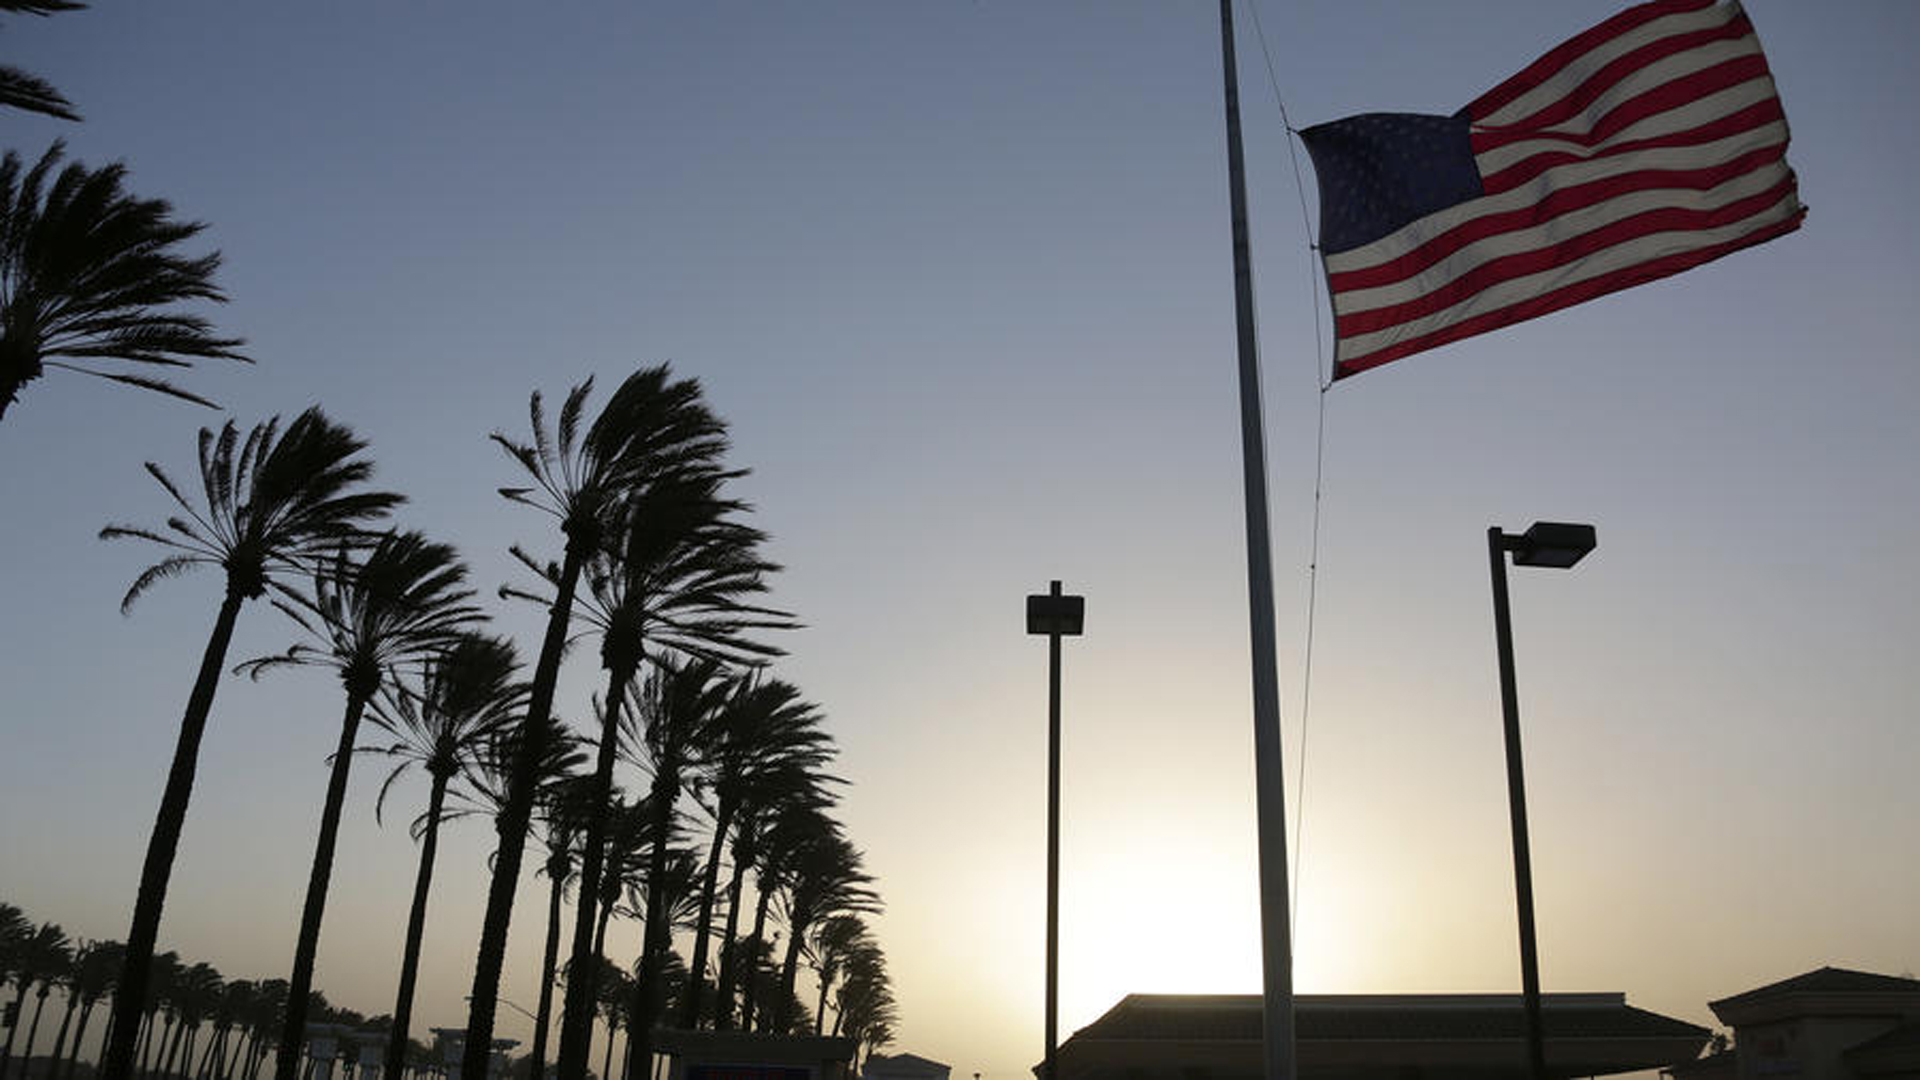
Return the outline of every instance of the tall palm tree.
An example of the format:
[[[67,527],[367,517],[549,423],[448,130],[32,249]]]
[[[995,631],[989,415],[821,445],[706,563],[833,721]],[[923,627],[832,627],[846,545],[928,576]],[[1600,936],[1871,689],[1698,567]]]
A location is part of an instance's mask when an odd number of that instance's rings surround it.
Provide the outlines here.
[[[30,168],[11,150],[0,161],[0,419],[26,385],[53,368],[86,374],[211,406],[213,402],[140,370],[189,367],[194,359],[217,358],[245,361],[240,339],[217,336],[206,318],[171,308],[182,301],[225,301],[225,295],[212,281],[221,259],[217,252],[190,258],[177,249],[205,227],[203,223],[176,221],[166,200],[137,198],[122,189],[127,169],[118,162],[93,171],[75,161],[52,175],[64,156],[64,145],[57,141]],[[133,372],[97,367],[102,361],[135,365]]]
[[[10,66],[0,66],[0,105],[76,121],[80,118],[66,98],[42,79]],[[83,9],[87,5],[71,0],[0,0],[0,11],[45,16],[57,12]]]
[[[647,913],[628,1040],[628,1068],[647,1074],[652,1064],[652,1028],[658,1016],[660,964],[668,950],[672,929],[671,904],[662,902],[659,892],[668,878],[668,859],[674,834],[675,806],[689,765],[700,752],[732,689],[714,658],[703,658],[680,663],[661,658],[640,692],[642,700],[631,718],[638,730],[626,741],[642,754],[653,776],[648,798],[652,820],[650,824]],[[688,899],[698,894],[689,881]]]
[[[840,782],[817,772],[815,768],[801,761],[781,763],[765,771],[754,771],[742,788],[738,825],[734,827],[729,856],[732,865],[723,930],[714,1019],[715,1029],[728,1030],[733,1026],[736,990],[740,995],[740,1027],[748,1029],[754,997],[748,969],[740,965],[741,958],[759,955],[770,900],[777,888],[783,862],[789,857],[789,836],[811,826],[813,818],[823,818],[835,801],[826,784]],[[756,875],[758,897],[755,904],[752,929],[746,937],[737,939],[745,875],[750,868]]]
[[[32,924],[18,907],[7,903],[0,903],[0,989],[20,972],[24,957],[24,944],[33,934]],[[8,1008],[6,1015],[10,1019],[0,1019],[10,1030],[4,1049],[0,1049],[0,1076],[4,1075],[10,1062],[13,1031],[18,1025],[18,1018],[23,994],[16,994],[15,1002]]]
[[[152,958],[150,978],[137,1020],[143,1020],[143,1032],[136,1036],[140,1039],[140,1070],[143,1075],[151,1075],[152,1055],[157,1041],[164,1045],[173,1020],[173,997],[175,985],[184,969],[176,952],[169,950]],[[154,1029],[157,1023],[162,1029],[156,1041]],[[116,1006],[123,989],[116,987]],[[122,977],[126,974],[123,966]]]
[[[837,827],[808,838],[798,852],[786,893],[787,946],[783,965],[779,1001],[783,1014],[776,1018],[776,1027],[783,1031],[793,1025],[794,1016],[785,1012],[794,994],[798,960],[810,928],[817,920],[836,913],[876,913],[880,907],[878,896],[870,887],[873,879],[862,870],[860,853]]]
[[[78,1059],[80,1047],[88,1029],[90,1018],[99,1001],[113,986],[123,963],[123,948],[117,941],[90,942],[76,959],[73,992],[80,1002],[79,1018],[62,1076],[64,1080],[70,1080]]]
[[[178,1059],[183,1074],[189,1071],[199,1027],[217,1006],[223,992],[224,981],[218,971],[205,962],[198,962],[183,970],[174,987],[173,1008],[176,1018],[176,1027],[161,1064],[161,1075],[175,1076],[174,1065]]]
[[[419,764],[431,779],[427,810],[414,822],[414,831],[421,844],[399,982],[382,1075],[398,1078],[404,1068],[428,899],[449,783],[458,774],[477,765],[477,755],[525,708],[526,686],[513,680],[519,664],[513,645],[505,639],[465,632],[426,663],[417,693],[389,683],[368,718],[397,741],[377,751],[399,759],[383,785],[376,803],[377,819],[393,783],[412,765]]]
[[[628,498],[618,555],[604,554],[591,569],[587,619],[602,631],[602,662],[609,675],[592,792],[584,804],[589,810],[579,883],[583,897],[598,895],[622,703],[651,642],[656,649],[718,661],[758,663],[779,651],[747,636],[755,630],[792,627],[787,614],[747,603],[746,598],[765,591],[764,576],[777,568],[755,553],[765,534],[730,518],[746,505],[719,497],[720,483],[733,475],[716,469],[642,484]],[[572,955],[589,976],[568,984],[559,1064],[562,1080],[579,1080],[584,1076],[596,988],[592,985],[593,966],[584,962],[592,948],[593,905],[578,905]]]
[[[824,1016],[830,990],[842,970],[859,950],[870,945],[866,923],[856,915],[842,913],[828,916],[818,921],[805,951],[809,954],[817,978],[818,994],[814,1027],[814,1035],[824,1034]]]
[[[666,365],[637,371],[625,381],[583,433],[580,428],[592,380],[573,389],[561,411],[555,433],[548,433],[539,393],[530,400],[533,441],[525,445],[496,432],[494,439],[532,477],[532,487],[501,489],[505,497],[554,515],[566,540],[541,650],[535,669],[520,754],[498,824],[499,838],[478,952],[462,1068],[465,1075],[483,1075],[492,1040],[500,976],[525,845],[534,807],[537,772],[550,726],[552,699],[579,577],[587,562],[602,551],[605,537],[627,492],[643,477],[656,478],[705,469],[725,449],[724,425],[704,406],[697,381],[672,379]]]
[[[64,931],[56,924],[48,922],[18,940],[13,968],[16,992],[12,1010],[15,1020],[9,1030],[4,1049],[0,1051],[0,1080],[5,1080],[9,1072],[15,1035],[23,1015],[22,1007],[30,988],[36,991],[36,1004],[22,1055],[24,1072],[29,1068],[41,1012],[53,986],[64,978],[72,963],[72,947]]]
[[[781,779],[808,786],[837,781],[821,772],[834,755],[831,740],[820,728],[816,707],[801,699],[798,689],[785,681],[742,680],[714,723],[695,797],[704,789],[712,795],[712,829],[701,889],[688,987],[681,1007],[680,1026],[695,1029],[701,1018],[703,989],[722,852],[743,805],[755,788]],[[736,865],[734,883],[745,867]]]
[[[225,592],[183,718],[175,753],[145,860],[126,948],[125,967],[116,990],[112,1039],[102,1067],[106,1080],[130,1080],[135,1041],[172,865],[190,799],[201,739],[241,604],[264,595],[282,573],[325,555],[341,543],[361,539],[365,525],[387,513],[403,499],[392,493],[361,490],[374,465],[359,455],[365,443],[314,407],[304,411],[281,433],[277,418],[253,428],[243,442],[231,420],[218,433],[202,428],[198,455],[207,506],[198,508],[157,464],[146,466],[186,515],[169,518],[165,532],[130,526],[107,526],[101,538],[133,537],[158,543],[172,552],[136,578],[122,602],[123,613],[154,583],[202,565],[215,565],[225,572]]]
[[[432,652],[450,643],[461,628],[482,618],[479,610],[467,603],[474,593],[461,587],[467,573],[451,546],[429,542],[418,532],[387,532],[356,564],[343,545],[329,564],[314,574],[311,596],[288,590],[291,603],[276,599],[275,604],[324,644],[317,648],[300,643],[280,655],[249,661],[239,667],[256,678],[263,672],[282,665],[318,664],[336,670],[347,696],[326,794],[290,979],[290,1001],[276,1063],[276,1080],[298,1080],[299,1044],[307,1019],[303,1005],[310,990],[340,821],[360,720],[390,667],[424,661]]]

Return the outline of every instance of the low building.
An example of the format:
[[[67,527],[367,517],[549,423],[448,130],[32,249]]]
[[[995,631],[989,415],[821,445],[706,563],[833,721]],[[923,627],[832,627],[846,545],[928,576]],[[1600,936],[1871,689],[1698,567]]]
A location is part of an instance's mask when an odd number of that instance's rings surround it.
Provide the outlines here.
[[[1301,995],[1295,998],[1296,1056],[1302,1080],[1519,1080],[1529,1075],[1524,1008],[1520,995]],[[1263,1075],[1261,998],[1257,995],[1154,995],[1134,994],[1064,1042],[1056,1052],[1057,1080],[1258,1080]],[[1622,993],[1546,994],[1542,1002],[1547,1067],[1553,1077],[1585,1077],[1660,1068],[1696,1058],[1712,1034],[1706,1028],[1630,1006]]]
[[[1804,1080],[1920,1080],[1920,980],[1826,967],[1710,1003],[1714,1014],[1734,1031],[1733,1047],[1665,1070],[1675,1080],[1761,1080],[1775,1076]]]
[[[878,1053],[870,1055],[862,1070],[862,1080],[949,1080],[951,1066],[909,1053],[889,1055]]]

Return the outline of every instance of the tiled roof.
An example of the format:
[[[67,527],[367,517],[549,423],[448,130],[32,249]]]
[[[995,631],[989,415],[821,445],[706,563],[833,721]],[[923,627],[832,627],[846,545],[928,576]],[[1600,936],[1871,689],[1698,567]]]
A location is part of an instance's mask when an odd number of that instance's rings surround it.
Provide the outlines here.
[[[1715,1007],[1725,1004],[1742,1004],[1772,996],[1800,993],[1920,993],[1920,980],[1832,967],[1822,968],[1711,1003]]]
[[[1414,1040],[1510,1040],[1525,1037],[1525,1013],[1519,995],[1316,995],[1295,1000],[1296,1037],[1301,1041]],[[1130,995],[1074,1037],[1078,1039],[1105,1040],[1255,1041],[1261,1037],[1261,999],[1256,995]],[[1706,1038],[1707,1029],[1626,1005],[1619,995],[1548,995],[1543,1013],[1544,1032],[1549,1039]]]

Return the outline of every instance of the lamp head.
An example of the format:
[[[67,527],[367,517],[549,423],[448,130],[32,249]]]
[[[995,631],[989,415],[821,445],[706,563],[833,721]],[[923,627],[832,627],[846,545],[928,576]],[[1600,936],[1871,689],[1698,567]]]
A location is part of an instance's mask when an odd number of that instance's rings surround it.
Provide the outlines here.
[[[1595,548],[1597,541],[1595,527],[1589,524],[1536,522],[1517,538],[1508,538],[1514,565],[1569,569]]]

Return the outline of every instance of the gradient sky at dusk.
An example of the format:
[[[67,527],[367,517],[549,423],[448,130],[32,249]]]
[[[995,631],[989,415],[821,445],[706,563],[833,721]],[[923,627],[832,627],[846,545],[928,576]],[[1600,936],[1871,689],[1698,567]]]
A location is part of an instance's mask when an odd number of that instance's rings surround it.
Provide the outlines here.
[[[1134,991],[1258,991],[1252,748],[1218,33],[1212,4],[1114,0],[817,3],[121,5],[0,25],[0,58],[54,82],[86,116],[82,125],[0,112],[0,144],[35,157],[57,136],[90,165],[124,158],[137,194],[168,197],[224,253],[222,329],[245,337],[258,367],[204,366],[180,378],[246,424],[318,403],[371,440],[382,483],[411,496],[398,521],[459,545],[500,625],[533,652],[536,613],[491,598],[515,573],[508,544],[557,555],[555,531],[494,493],[517,476],[486,434],[526,432],[526,396],[670,360],[732,425],[734,462],[782,572],[774,596],[806,622],[776,669],[821,705],[842,748],[843,816],[888,904],[878,923],[904,1014],[896,1047],[994,1077],[1022,1074],[1039,1058],[1044,888],[1045,645],[1022,634],[1022,597],[1056,577],[1087,597],[1087,636],[1067,644],[1062,1034]],[[1600,549],[1572,573],[1513,577],[1543,975],[1548,990],[1625,990],[1634,1004],[1709,1024],[1705,1001],[1828,963],[1892,973],[1919,969],[1920,409],[1915,4],[1749,4],[1780,87],[1809,218],[1801,232],[1686,274],[1348,379],[1329,392],[1311,709],[1301,723],[1318,393],[1313,266],[1266,64],[1243,6],[1241,57],[1264,358],[1289,800],[1300,800],[1296,979],[1307,992],[1504,991],[1519,985],[1484,530],[1544,519],[1593,521]],[[124,619],[117,601],[154,552],[93,539],[105,522],[160,522],[169,508],[141,461],[191,476],[195,430],[218,413],[58,372],[28,389],[0,426],[0,897],[79,936],[121,938],[186,693],[219,597],[213,574],[161,584]],[[328,675],[298,671],[220,687],[160,940],[237,978],[285,976],[341,702]],[[1280,88],[1298,125],[1370,110],[1451,112],[1618,3],[1258,3]],[[356,765],[315,982],[336,1004],[389,1011],[415,851],[401,823],[425,800],[424,782],[398,788],[384,829],[372,816],[380,767]],[[463,821],[442,842],[417,1024],[462,1024],[491,831]],[[528,875],[517,908],[503,997],[532,1007],[545,883]],[[285,648],[294,628],[264,606],[243,613],[233,660]],[[562,671],[561,711],[578,722],[600,675],[584,646]],[[639,945],[633,924],[610,938],[623,960]],[[531,1025],[503,1009],[501,1034],[526,1039]]]

